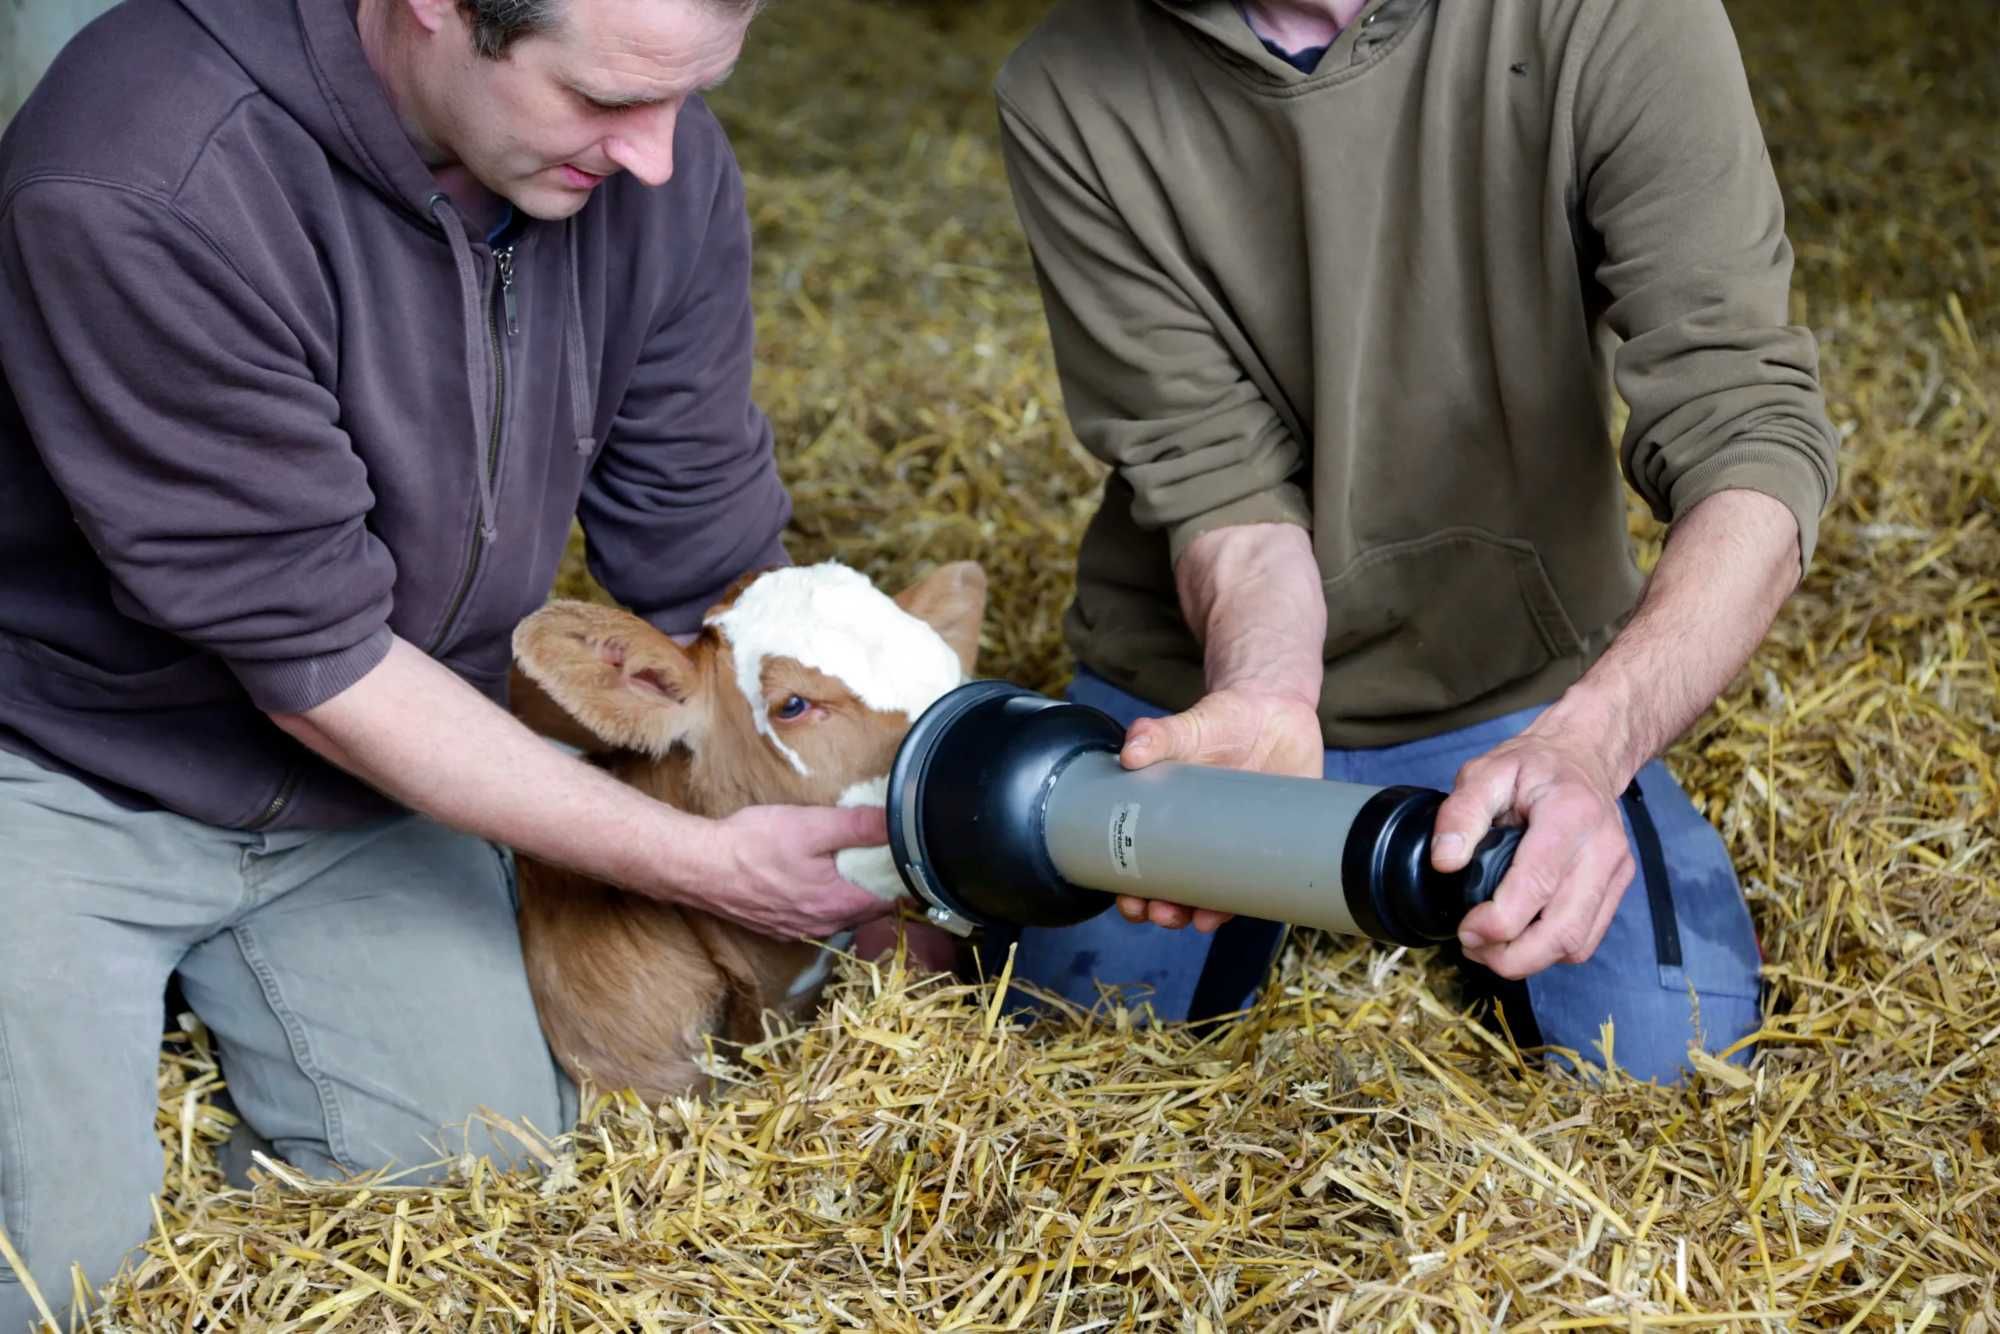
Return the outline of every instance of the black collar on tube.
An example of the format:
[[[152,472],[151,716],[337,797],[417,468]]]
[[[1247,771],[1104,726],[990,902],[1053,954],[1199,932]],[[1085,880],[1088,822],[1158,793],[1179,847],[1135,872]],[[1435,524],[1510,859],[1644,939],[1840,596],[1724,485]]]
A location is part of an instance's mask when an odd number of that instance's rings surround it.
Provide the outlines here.
[[[1121,748],[1125,730],[1102,711],[1053,699],[1003,681],[984,680],[963,685],[941,697],[915,723],[899,747],[889,778],[886,802],[890,850],[898,872],[911,891],[933,907],[972,925],[1065,926],[1096,916],[1114,901],[1111,895],[1071,884],[1060,876],[1046,850],[1044,803],[1064,765],[1081,753]]]

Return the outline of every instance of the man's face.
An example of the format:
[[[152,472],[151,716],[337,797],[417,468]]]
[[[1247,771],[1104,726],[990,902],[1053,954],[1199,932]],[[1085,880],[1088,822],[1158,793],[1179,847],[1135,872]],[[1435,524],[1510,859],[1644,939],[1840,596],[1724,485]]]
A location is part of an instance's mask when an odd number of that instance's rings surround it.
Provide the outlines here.
[[[434,11],[442,24],[414,55],[415,93],[423,101],[428,138],[483,186],[533,217],[556,220],[580,210],[593,187],[623,170],[652,187],[671,177],[676,118],[689,97],[723,81],[740,55],[749,19],[722,13],[704,0],[565,0],[560,20],[548,31],[517,39],[499,60],[479,56],[473,46],[469,19],[453,4]]]

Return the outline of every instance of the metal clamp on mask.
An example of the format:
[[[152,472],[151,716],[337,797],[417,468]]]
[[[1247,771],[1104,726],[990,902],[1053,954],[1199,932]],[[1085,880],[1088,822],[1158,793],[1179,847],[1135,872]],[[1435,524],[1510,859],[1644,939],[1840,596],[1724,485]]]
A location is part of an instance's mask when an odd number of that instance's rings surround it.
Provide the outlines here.
[[[1126,730],[1103,712],[989,679],[973,682],[944,695],[918,719],[900,746],[888,780],[887,813],[891,852],[901,877],[935,922],[962,935],[979,926],[1055,927],[1079,923],[1109,908],[1116,894],[1130,894],[1417,947],[1450,940],[1466,911],[1493,897],[1524,831],[1506,826],[1489,832],[1463,870],[1446,875],[1430,866],[1431,827],[1444,792],[1413,786],[1376,787],[1169,762],[1129,771],[1117,761]]]

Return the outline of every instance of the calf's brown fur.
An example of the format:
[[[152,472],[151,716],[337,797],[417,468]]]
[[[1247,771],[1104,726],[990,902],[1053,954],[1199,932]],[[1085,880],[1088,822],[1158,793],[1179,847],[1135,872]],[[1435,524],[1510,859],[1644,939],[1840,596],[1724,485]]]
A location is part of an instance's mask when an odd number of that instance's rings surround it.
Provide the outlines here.
[[[803,776],[760,733],[735,680],[727,639],[712,625],[685,648],[629,612],[583,602],[557,601],[524,620],[515,633],[514,712],[537,731],[581,747],[592,762],[655,799],[697,815],[719,819],[752,804],[832,804],[848,786],[886,773],[911,719],[865,707],[846,683],[785,657],[767,659],[761,683],[773,722],[809,770]],[[558,1061],[574,1079],[608,1089],[631,1088],[650,1102],[707,1088],[700,1064],[710,1036],[741,1044],[760,1037],[767,1008],[796,1019],[816,1005],[819,987],[788,998],[790,984],[820,957],[820,945],[769,938],[718,916],[636,895],[524,856],[518,860],[521,935],[528,976],[545,1035]],[[895,597],[901,608],[932,626],[953,649],[968,676],[973,671],[987,582],[976,562],[946,564]],[[778,721],[775,708],[795,694],[811,705],[798,720]],[[727,607],[757,575],[741,580],[719,606]]]

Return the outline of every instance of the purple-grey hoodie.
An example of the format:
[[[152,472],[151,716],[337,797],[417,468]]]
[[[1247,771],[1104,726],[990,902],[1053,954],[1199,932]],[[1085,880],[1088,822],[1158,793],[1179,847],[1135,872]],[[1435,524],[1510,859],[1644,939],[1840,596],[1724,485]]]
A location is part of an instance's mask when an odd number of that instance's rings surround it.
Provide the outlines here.
[[[673,180],[657,189],[614,177],[568,223],[529,222],[498,255],[439,193],[362,53],[349,0],[128,0],[73,39],[0,142],[0,746],[86,779],[113,799],[242,829],[338,827],[391,812],[389,801],[291,741],[266,715],[309,710],[352,684],[384,657],[393,632],[435,656],[494,701],[504,700],[512,627],[547,596],[574,516],[583,520],[593,573],[617,599],[666,630],[686,630],[739,572],[786,559],[779,537],[791,511],[774,467],[769,426],[750,398],[749,241],[740,178],[720,126],[698,101],[679,117]]]

